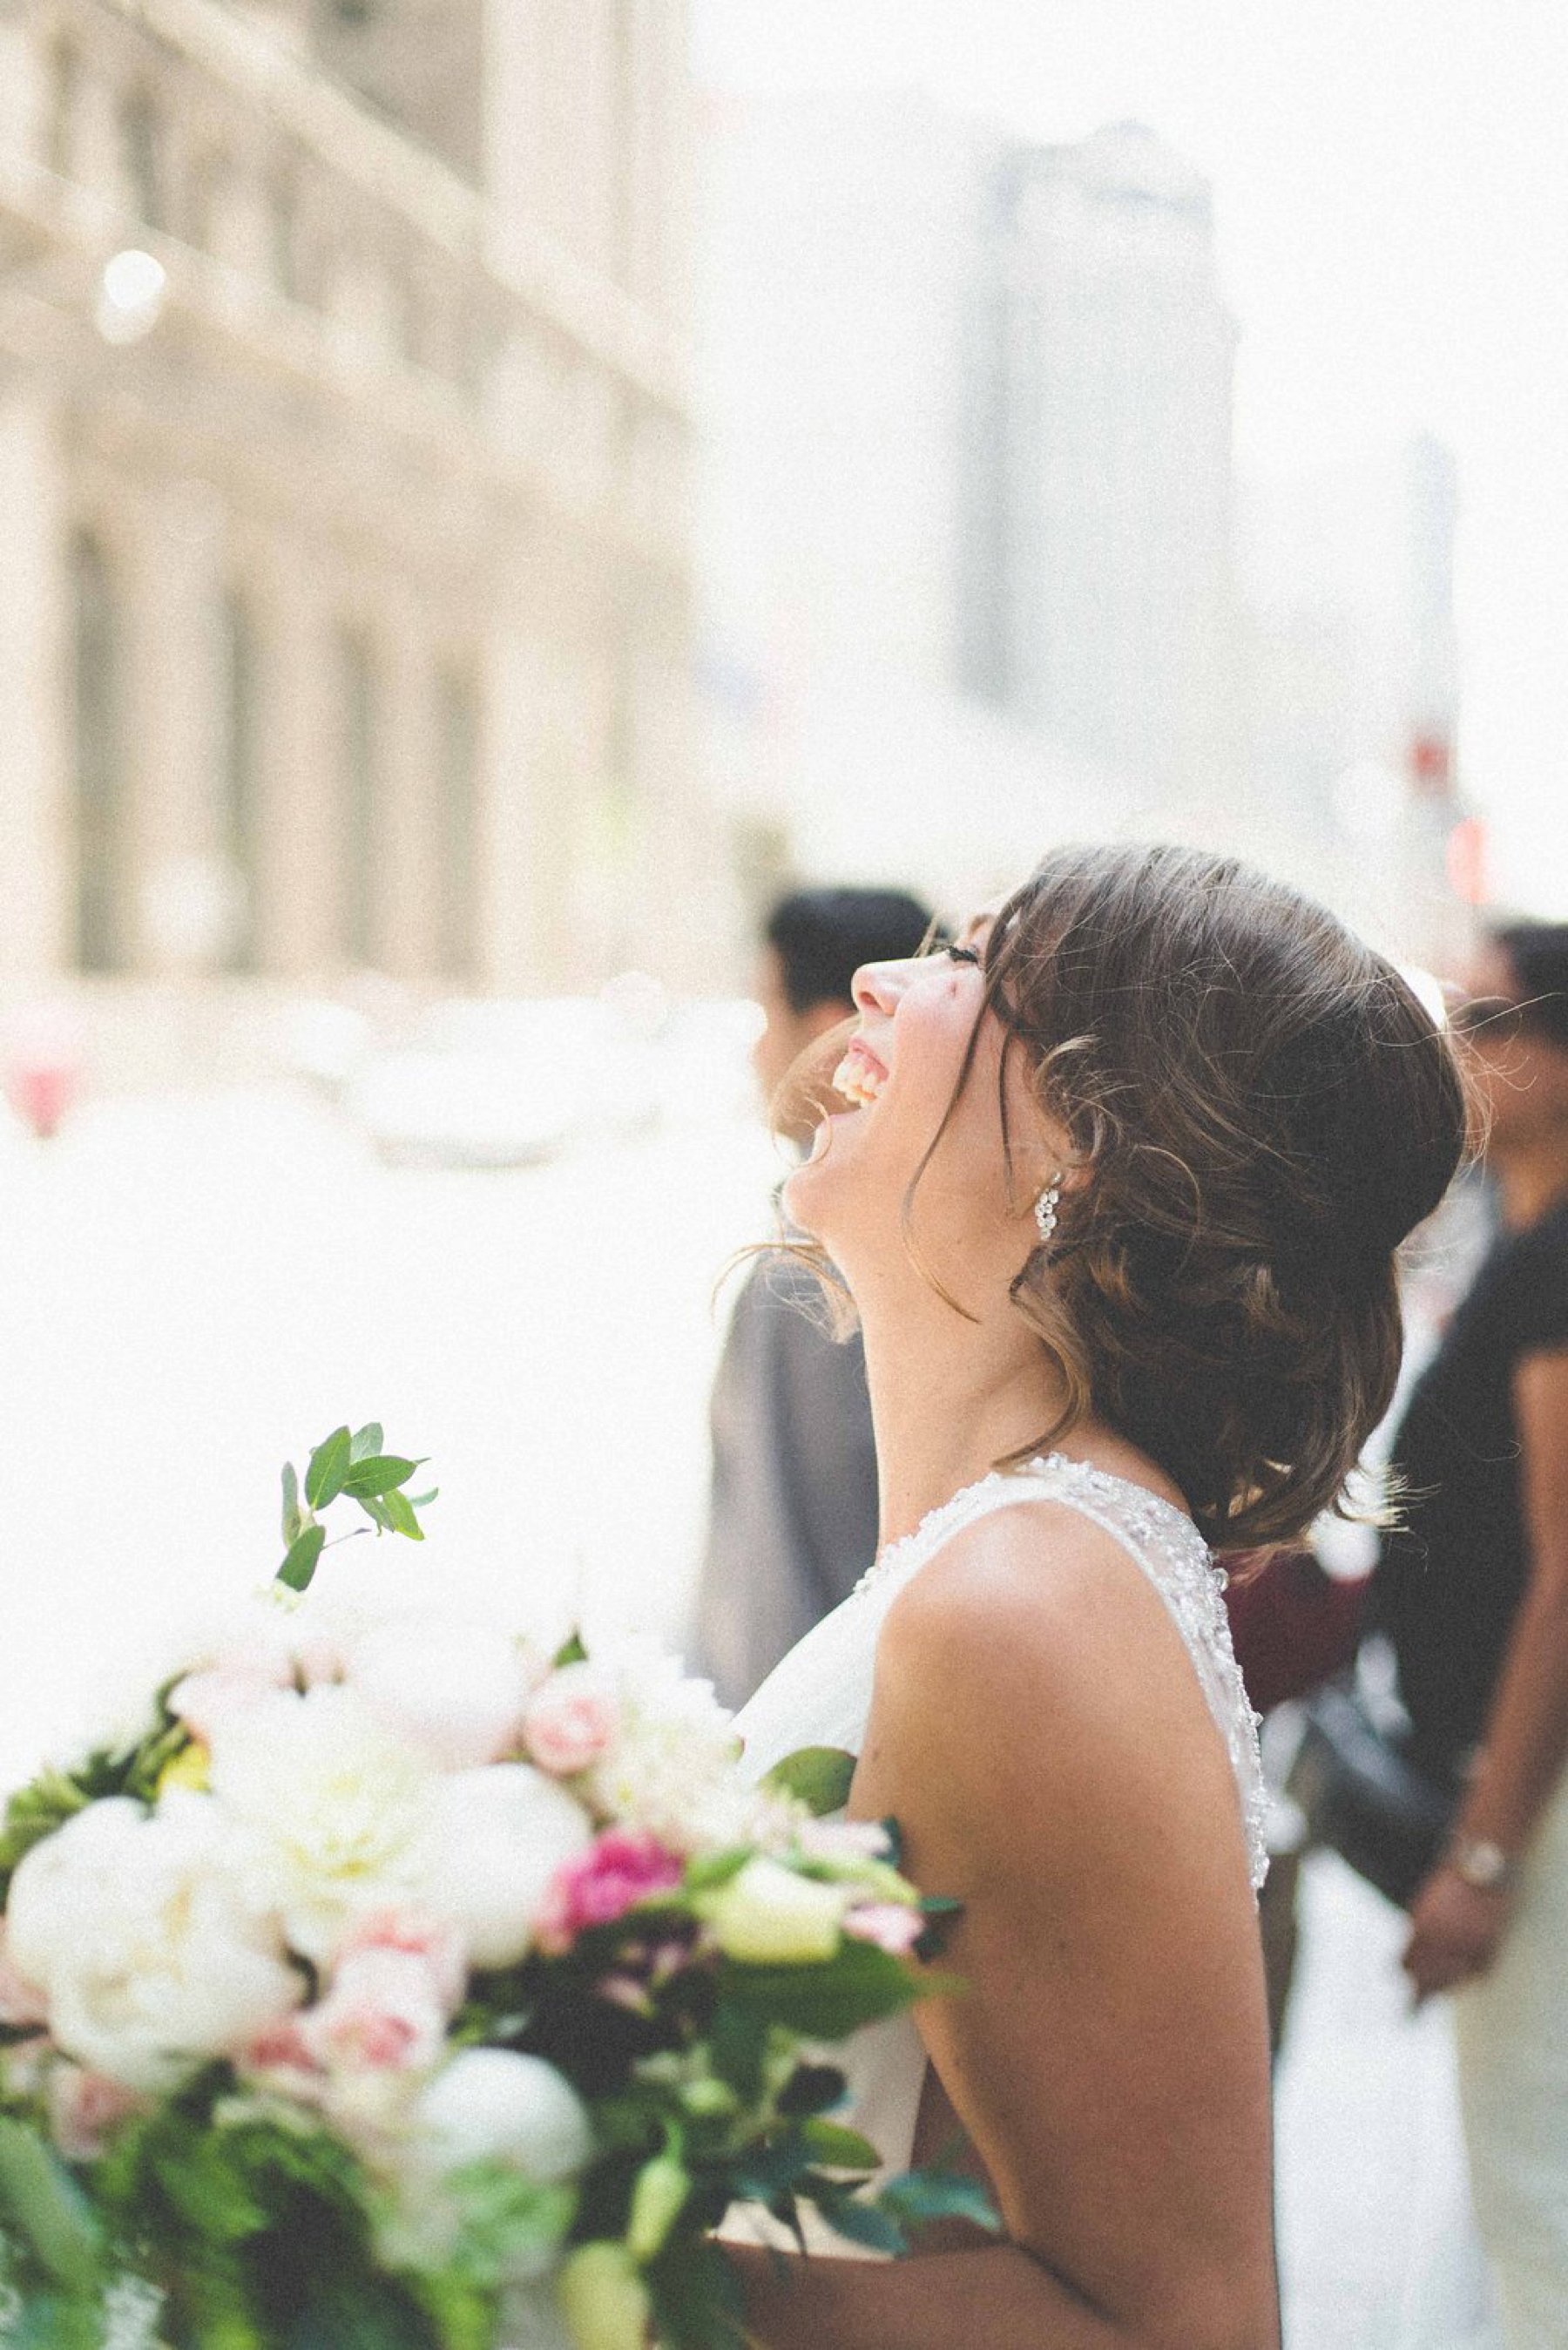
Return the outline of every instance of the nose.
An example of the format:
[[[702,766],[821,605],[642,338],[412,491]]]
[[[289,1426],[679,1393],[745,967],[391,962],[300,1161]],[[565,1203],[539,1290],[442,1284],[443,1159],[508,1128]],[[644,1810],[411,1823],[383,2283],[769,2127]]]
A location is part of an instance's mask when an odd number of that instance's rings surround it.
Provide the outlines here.
[[[855,972],[851,984],[852,995],[857,1010],[863,1014],[875,1014],[884,1017],[891,1017],[906,983],[909,966],[907,961],[862,964]]]

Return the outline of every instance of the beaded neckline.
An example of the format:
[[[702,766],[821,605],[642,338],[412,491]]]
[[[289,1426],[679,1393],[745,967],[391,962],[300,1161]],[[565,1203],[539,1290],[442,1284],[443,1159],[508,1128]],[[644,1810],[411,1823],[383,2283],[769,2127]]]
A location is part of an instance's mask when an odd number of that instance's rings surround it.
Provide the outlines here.
[[[871,1589],[941,1544],[978,1503],[1011,1486],[1046,1475],[1084,1495],[1131,1505],[1168,1534],[1189,1545],[1224,1584],[1223,1571],[1218,1567],[1192,1521],[1178,1507],[1143,1484],[1057,1452],[1035,1457],[1015,1468],[991,1471],[926,1513],[912,1531],[886,1545],[852,1588],[851,1597]]]

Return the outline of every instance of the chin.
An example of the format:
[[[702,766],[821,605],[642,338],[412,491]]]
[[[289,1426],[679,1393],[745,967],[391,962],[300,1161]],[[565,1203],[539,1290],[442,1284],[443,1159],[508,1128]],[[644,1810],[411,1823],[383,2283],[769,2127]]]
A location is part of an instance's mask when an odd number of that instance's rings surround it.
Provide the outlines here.
[[[781,1190],[781,1204],[787,1218],[803,1231],[826,1243],[825,1220],[832,1222],[831,1205],[835,1193],[841,1190],[841,1170],[834,1164],[836,1135],[831,1121],[826,1121],[826,1139],[821,1126],[811,1140],[809,1155],[792,1170]]]

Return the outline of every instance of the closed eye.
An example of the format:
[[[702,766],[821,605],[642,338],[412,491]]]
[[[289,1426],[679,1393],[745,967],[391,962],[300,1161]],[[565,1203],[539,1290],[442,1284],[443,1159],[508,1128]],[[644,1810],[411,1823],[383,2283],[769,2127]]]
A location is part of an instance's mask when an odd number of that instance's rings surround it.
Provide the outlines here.
[[[968,946],[950,943],[941,951],[953,962],[981,968],[981,959],[979,951]]]

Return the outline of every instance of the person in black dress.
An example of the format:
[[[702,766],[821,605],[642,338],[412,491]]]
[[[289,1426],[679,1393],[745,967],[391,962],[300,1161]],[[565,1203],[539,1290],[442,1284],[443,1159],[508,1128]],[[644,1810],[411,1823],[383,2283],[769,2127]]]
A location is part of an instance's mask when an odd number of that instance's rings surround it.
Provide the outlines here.
[[[1405,1487],[1402,1525],[1388,1538],[1375,1583],[1375,1615],[1394,1647],[1417,1761],[1458,1792],[1456,1826],[1447,1852],[1415,1899],[1405,1966],[1418,1998],[1454,1989],[1462,2101],[1479,2224],[1498,2284],[1508,2350],[1539,2350],[1568,2341],[1568,925],[1521,924],[1494,932],[1467,1020],[1490,1122],[1487,1158],[1497,1182],[1501,1229],[1409,1404],[1393,1455]]]

